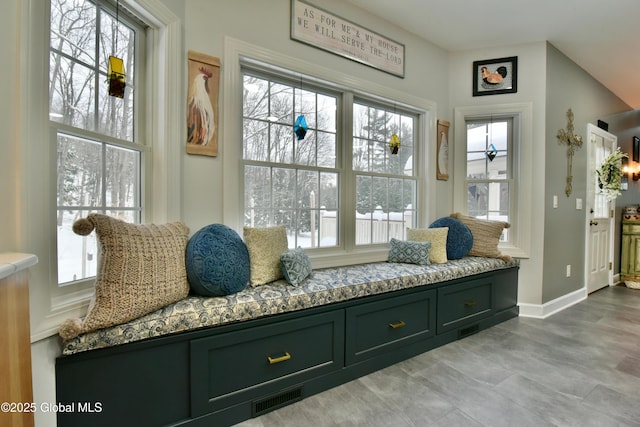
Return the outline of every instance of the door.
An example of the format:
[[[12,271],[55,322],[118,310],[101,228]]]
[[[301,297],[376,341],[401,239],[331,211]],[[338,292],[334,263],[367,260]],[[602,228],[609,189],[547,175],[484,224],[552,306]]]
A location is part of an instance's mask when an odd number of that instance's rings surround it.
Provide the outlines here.
[[[614,230],[613,214],[615,210],[615,200],[609,201],[599,188],[597,179],[596,170],[602,163],[605,157],[615,150],[617,142],[617,137],[591,124],[588,124],[587,137],[588,144],[587,163],[587,204],[586,227],[586,268],[587,292],[591,293],[606,286],[613,285],[613,248]]]

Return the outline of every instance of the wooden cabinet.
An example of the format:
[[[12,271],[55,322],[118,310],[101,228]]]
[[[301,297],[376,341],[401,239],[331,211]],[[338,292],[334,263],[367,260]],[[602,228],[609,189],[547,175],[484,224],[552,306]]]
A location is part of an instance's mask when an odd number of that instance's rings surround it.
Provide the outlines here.
[[[10,405],[0,411],[0,425],[13,427],[34,426],[34,410],[33,401],[31,367],[28,276],[27,268],[35,264],[37,260],[36,256],[23,254],[0,254],[0,379],[0,403]]]
[[[632,281],[636,282],[640,281],[640,219],[622,219],[622,226],[621,251],[621,279],[624,281]]]

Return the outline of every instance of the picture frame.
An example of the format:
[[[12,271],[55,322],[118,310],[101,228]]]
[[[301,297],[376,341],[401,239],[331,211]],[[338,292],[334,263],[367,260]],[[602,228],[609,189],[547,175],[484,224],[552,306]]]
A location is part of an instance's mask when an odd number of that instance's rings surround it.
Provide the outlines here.
[[[640,162],[640,137],[634,135],[633,139],[632,158],[634,162]]]
[[[443,120],[437,120],[437,144],[436,167],[436,179],[447,181],[449,177],[449,154],[450,150],[449,133],[450,122]]]
[[[220,59],[215,57],[189,50],[187,67],[188,77],[187,102],[187,114],[186,118],[187,126],[186,153],[191,154],[216,157],[218,153],[218,126],[220,66]]]
[[[478,96],[504,94],[517,92],[517,72],[518,56],[507,57],[487,60],[473,61],[473,96]]]

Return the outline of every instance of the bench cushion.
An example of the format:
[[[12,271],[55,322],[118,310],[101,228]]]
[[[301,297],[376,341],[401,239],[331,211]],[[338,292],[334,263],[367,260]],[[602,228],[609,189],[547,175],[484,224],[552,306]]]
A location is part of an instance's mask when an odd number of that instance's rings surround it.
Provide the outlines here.
[[[81,335],[63,343],[63,354],[69,354],[133,342],[145,339],[202,328],[209,327],[305,309],[361,297],[443,282],[473,275],[518,266],[517,260],[506,262],[500,259],[479,257],[466,257],[443,264],[433,264],[422,266],[411,264],[396,264],[383,262],[317,270],[299,286],[292,286],[283,280],[256,287],[249,287],[235,294],[219,297],[204,297],[192,296],[137,319],[118,325]]]

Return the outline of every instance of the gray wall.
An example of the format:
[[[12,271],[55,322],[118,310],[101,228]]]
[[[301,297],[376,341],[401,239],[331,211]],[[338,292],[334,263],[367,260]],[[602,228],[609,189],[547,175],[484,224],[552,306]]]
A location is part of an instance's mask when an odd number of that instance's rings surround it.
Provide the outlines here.
[[[545,181],[544,273],[542,304],[581,288],[584,284],[585,252],[585,230],[586,210],[576,210],[576,199],[586,200],[586,140],[582,147],[576,151],[573,161],[573,191],[569,198],[565,194],[565,188],[567,172],[567,146],[560,144],[556,136],[559,129],[566,129],[567,123],[566,113],[569,108],[573,110],[575,132],[586,138],[587,123],[595,124],[605,116],[627,111],[629,107],[549,43],[547,51],[546,94],[546,155],[539,160],[545,162],[545,175],[538,178]],[[559,202],[557,210],[552,207],[552,196],[557,194]],[[571,265],[572,276],[566,278],[566,265]]]

